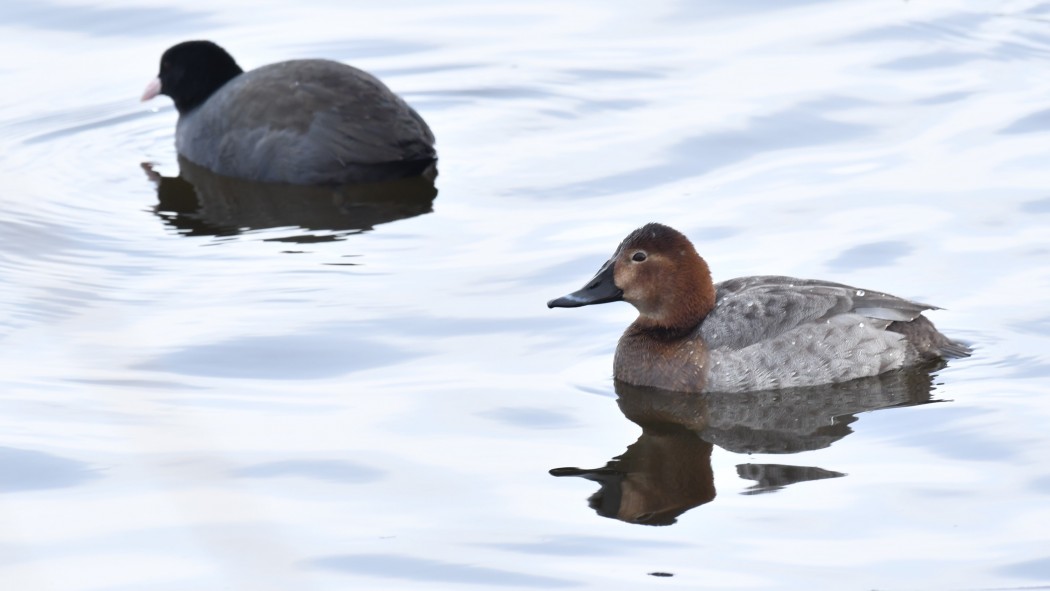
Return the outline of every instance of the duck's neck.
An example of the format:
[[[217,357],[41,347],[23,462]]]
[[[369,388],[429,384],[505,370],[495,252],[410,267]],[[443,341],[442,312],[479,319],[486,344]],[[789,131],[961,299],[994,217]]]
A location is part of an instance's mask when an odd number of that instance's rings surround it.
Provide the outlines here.
[[[673,284],[657,292],[658,296],[649,302],[651,306],[638,306],[640,315],[628,328],[619,341],[614,362],[614,377],[629,383],[677,391],[702,392],[706,384],[708,357],[708,351],[698,329],[715,304],[715,291],[706,262],[694,253],[697,259],[672,278]]]
[[[707,266],[699,259],[700,265],[695,265],[693,272],[675,277],[675,284],[668,289],[660,291],[658,296],[648,305],[635,306],[639,309],[639,316],[629,327],[626,334],[647,335],[651,338],[661,341],[672,341],[685,338],[694,333],[714,307],[716,294]]]
[[[687,322],[676,324],[667,324],[650,316],[640,315],[625,331],[624,336],[634,336],[651,339],[661,343],[671,343],[685,339],[695,332],[702,320],[695,323]]]

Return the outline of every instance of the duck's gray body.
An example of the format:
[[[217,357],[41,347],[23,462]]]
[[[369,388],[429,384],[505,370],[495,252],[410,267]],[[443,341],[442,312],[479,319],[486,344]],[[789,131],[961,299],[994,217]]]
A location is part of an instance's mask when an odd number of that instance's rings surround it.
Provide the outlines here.
[[[946,338],[921,313],[934,307],[886,294],[824,281],[778,276],[759,276],[734,279],[715,285],[715,302],[713,308],[690,334],[665,337],[658,331],[628,329],[619,341],[614,362],[614,377],[626,382],[676,391],[703,392],[743,392],[838,383],[892,371],[934,359],[969,355],[969,348]]]
[[[830,282],[779,276],[757,276],[732,279],[716,285],[716,305],[696,330],[708,352],[705,392],[731,392],[805,386],[841,382],[891,371],[935,358],[957,357],[969,354],[968,348],[944,337],[921,313],[936,307],[882,293]]]

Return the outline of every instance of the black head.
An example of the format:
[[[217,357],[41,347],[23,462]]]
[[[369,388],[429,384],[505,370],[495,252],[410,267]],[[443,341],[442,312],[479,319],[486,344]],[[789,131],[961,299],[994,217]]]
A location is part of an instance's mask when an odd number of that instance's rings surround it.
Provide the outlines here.
[[[158,77],[147,89],[142,100],[147,100],[158,94],[163,94],[172,98],[180,114],[193,110],[227,82],[243,72],[229,53],[215,43],[208,41],[187,41],[171,47],[162,55]]]

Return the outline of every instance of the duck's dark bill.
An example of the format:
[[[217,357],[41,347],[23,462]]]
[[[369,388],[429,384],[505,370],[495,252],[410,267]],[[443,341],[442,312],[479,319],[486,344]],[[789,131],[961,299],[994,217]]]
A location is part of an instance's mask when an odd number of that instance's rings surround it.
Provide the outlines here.
[[[621,301],[624,293],[614,284],[613,273],[615,258],[606,263],[585,287],[575,292],[552,300],[547,303],[549,308],[560,307],[568,308],[617,301]]]

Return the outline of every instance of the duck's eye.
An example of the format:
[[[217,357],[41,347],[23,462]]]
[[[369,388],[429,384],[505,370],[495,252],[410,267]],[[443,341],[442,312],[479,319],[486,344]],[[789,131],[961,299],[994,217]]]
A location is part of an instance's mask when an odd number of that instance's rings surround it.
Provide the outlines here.
[[[645,252],[641,251],[637,251],[631,257],[633,261],[638,262],[642,262],[646,260],[647,256]]]

